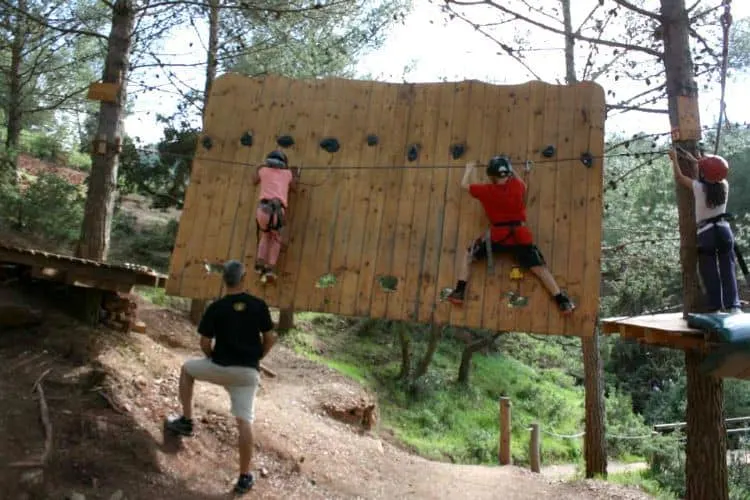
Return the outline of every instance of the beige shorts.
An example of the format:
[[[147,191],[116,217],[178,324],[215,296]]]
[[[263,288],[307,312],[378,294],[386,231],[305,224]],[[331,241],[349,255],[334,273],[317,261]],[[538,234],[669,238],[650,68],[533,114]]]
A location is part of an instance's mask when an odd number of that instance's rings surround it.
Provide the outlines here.
[[[259,372],[253,368],[238,366],[221,366],[207,358],[187,360],[183,366],[184,371],[198,381],[204,381],[223,386],[230,395],[231,405],[231,413],[236,417],[250,422],[254,421],[254,401],[259,383]]]

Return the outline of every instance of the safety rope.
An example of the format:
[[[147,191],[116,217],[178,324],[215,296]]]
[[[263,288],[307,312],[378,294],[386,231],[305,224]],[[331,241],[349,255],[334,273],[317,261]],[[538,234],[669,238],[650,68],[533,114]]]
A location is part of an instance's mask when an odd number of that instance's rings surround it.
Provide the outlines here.
[[[724,10],[720,19],[723,31],[722,65],[721,66],[721,87],[720,110],[717,124],[715,145],[714,148],[714,154],[718,154],[720,146],[721,132],[724,117],[726,113],[726,104],[725,100],[727,72],[728,68],[729,34],[732,22],[731,9],[731,0],[723,0],[723,6]]]
[[[651,433],[639,435],[623,435],[607,434],[606,437],[612,439],[630,440],[645,439],[650,438],[655,435],[660,434],[656,431],[649,432]],[[563,439],[578,439],[586,435],[585,431],[574,434],[560,434],[540,428],[540,432],[554,438]],[[527,428],[528,432],[532,430],[531,428]]]

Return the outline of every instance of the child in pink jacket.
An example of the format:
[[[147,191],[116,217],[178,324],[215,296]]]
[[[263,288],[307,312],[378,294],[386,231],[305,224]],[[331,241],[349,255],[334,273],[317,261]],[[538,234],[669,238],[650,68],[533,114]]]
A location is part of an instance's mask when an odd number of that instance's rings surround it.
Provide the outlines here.
[[[275,267],[281,250],[282,242],[281,231],[285,224],[285,217],[288,206],[288,195],[290,191],[296,192],[296,183],[293,175],[288,166],[288,160],[286,154],[281,151],[273,151],[266,158],[264,163],[258,167],[254,177],[254,185],[260,184],[259,199],[256,211],[256,219],[259,235],[255,269],[256,273],[262,275],[262,281],[272,281],[276,279]]]

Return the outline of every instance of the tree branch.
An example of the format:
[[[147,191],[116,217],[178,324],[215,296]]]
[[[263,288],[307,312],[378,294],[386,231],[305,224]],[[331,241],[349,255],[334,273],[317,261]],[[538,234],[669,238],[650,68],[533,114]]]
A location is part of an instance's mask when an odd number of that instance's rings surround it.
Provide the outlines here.
[[[447,4],[453,4],[465,6],[478,5],[489,5],[519,20],[524,21],[534,26],[559,35],[565,36],[565,31],[549,26],[518,13],[492,0],[445,0]],[[662,57],[663,53],[653,49],[630,44],[601,39],[596,39],[583,36],[578,33],[573,33],[574,38],[578,40],[628,50],[642,52],[658,58]]]
[[[605,105],[606,110],[613,109],[628,111],[637,111],[649,113],[666,114],[670,112],[666,109],[648,108],[637,106],[613,105]]]
[[[92,31],[76,29],[77,28],[65,28],[53,25],[47,21],[28,12],[22,10],[11,4],[5,0],[0,0],[0,5],[17,13],[25,17],[39,25],[64,34],[75,34],[107,40],[107,36]]]
[[[637,6],[633,4],[626,0],[614,0],[614,2],[621,6],[639,14],[661,22],[661,15],[644,9]]]
[[[24,112],[29,113],[35,113],[54,110],[58,108],[67,101],[88,90],[89,84],[84,87],[80,88],[61,97],[56,101],[54,103],[43,106],[38,106],[34,108],[28,109]]]

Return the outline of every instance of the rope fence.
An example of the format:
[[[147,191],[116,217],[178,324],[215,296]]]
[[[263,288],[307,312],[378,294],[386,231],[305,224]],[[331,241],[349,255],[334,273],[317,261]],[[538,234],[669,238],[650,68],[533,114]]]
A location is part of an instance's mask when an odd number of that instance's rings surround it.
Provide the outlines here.
[[[570,440],[579,439],[585,436],[585,431],[572,434],[562,434],[542,428],[537,421],[524,430],[530,432],[529,449],[529,460],[531,472],[541,473],[541,434],[557,439],[565,439]],[[499,461],[501,465],[511,465],[512,461],[511,452],[511,399],[507,397],[501,397],[499,401],[499,424],[500,428],[498,450]],[[684,432],[686,425],[685,421],[665,424],[654,424],[651,432],[644,434],[625,435],[611,434],[606,435],[606,439],[627,440],[651,439],[655,436],[674,431]],[[750,423],[750,416],[724,419],[726,424]],[[750,425],[738,428],[727,429],[725,433],[729,434],[750,432]],[[683,434],[679,439],[683,444],[686,438]]]

